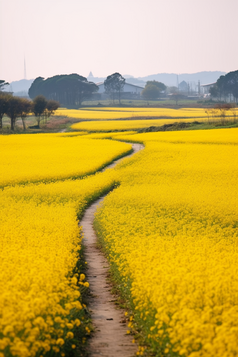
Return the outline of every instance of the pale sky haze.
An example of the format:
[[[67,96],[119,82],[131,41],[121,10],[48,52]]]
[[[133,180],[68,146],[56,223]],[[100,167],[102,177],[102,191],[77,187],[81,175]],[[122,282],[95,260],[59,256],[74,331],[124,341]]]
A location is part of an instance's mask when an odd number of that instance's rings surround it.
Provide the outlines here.
[[[136,77],[159,73],[192,73],[202,71],[213,71],[218,70],[228,72],[238,69],[238,47],[236,42],[238,30],[238,0],[101,0],[0,0],[0,78],[9,81],[18,80],[24,78],[24,55],[26,60],[27,79],[31,79],[41,76],[46,78],[58,74],[77,73],[86,77],[92,70],[94,77],[104,77],[115,72],[123,74],[130,74]]]

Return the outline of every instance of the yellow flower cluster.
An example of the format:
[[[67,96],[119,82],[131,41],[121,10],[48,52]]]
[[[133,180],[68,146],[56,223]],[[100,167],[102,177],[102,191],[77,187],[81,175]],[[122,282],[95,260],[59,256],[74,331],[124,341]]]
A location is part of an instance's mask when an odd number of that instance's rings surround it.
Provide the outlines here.
[[[117,137],[118,139],[132,142],[139,142],[143,143],[145,140],[145,143],[155,141],[171,143],[183,143],[190,144],[194,143],[201,144],[199,143],[210,144],[221,144],[230,145],[232,144],[237,145],[238,141],[237,128],[232,129],[206,130],[181,131],[163,132],[140,134],[130,136],[128,132],[122,134],[124,135],[118,134]],[[106,133],[100,135],[111,135]]]
[[[165,118],[207,118],[207,114],[205,112],[203,108],[183,108],[179,109],[161,108],[99,108],[101,107],[95,109],[91,108],[78,109],[78,110],[59,108],[55,113],[55,115],[62,116],[66,116],[79,119],[88,120],[110,120],[117,119],[140,118],[152,118],[156,117]]]
[[[134,310],[134,324],[141,327],[147,337],[147,344],[153,349],[156,356],[167,355],[194,357],[205,357],[218,356],[229,357],[236,356],[238,352],[238,219],[238,128],[206,131],[137,134],[117,137],[121,139],[145,142],[145,149],[130,159],[125,159],[116,170],[121,185],[106,197],[103,205],[96,215],[95,225],[101,240],[124,294],[129,299]]]
[[[155,119],[125,120],[105,121],[107,120],[95,121],[83,121],[72,125],[71,127],[76,130],[95,131],[102,131],[135,130],[152,126],[161,126],[165,124],[174,123],[175,120],[168,119]],[[176,122],[194,122],[194,117],[189,119],[176,119]],[[200,121],[206,121],[206,118],[201,118]]]
[[[0,195],[1,223],[0,258],[1,262],[0,283],[1,292],[0,299],[1,314],[0,319],[0,351],[9,351],[10,355],[23,357],[34,356],[39,352],[45,353],[55,347],[58,352],[59,338],[63,341],[66,337],[69,323],[72,329],[83,315],[82,306],[79,300],[80,292],[77,283],[77,272],[73,272],[79,258],[78,254],[81,240],[77,223],[76,212],[72,204],[60,204],[36,203],[32,198],[29,202],[25,197],[12,197],[3,191]]]
[[[97,146],[91,140],[74,135],[66,136],[66,132],[61,134],[46,134],[24,135],[12,135],[0,137],[1,156],[0,167],[0,187],[21,183],[38,182],[43,181],[47,182],[61,179],[82,177],[88,174],[94,173],[117,157],[130,150],[130,146],[126,144],[122,143],[103,140],[97,140]]]
[[[85,264],[81,258],[81,232],[78,226],[78,221],[88,203],[110,190],[116,182],[113,171],[92,175],[79,180],[57,180],[59,170],[64,166],[60,166],[56,170],[55,182],[47,183],[32,183],[24,185],[7,186],[0,190],[0,292],[0,356],[33,357],[43,355],[47,353],[61,353],[61,357],[77,344],[85,344],[85,336],[91,332],[86,323],[85,307],[82,303],[81,295],[89,286],[82,272]],[[46,180],[53,161],[50,153],[54,152],[54,160],[59,163],[61,158],[64,162],[65,168],[65,175],[69,175],[68,162],[74,172],[90,172],[92,166],[97,167],[103,165],[112,158],[130,149],[130,145],[106,140],[81,139],[77,137],[67,138],[60,138],[54,135],[50,136],[51,144],[46,135],[22,136],[2,137],[1,141],[5,143],[2,157],[11,155],[5,150],[9,149],[13,158],[13,147],[19,162],[13,161],[10,171],[6,167],[2,168],[3,182],[7,184],[11,172],[19,181],[23,176],[20,170],[22,165],[24,173],[29,180],[41,174]],[[40,150],[45,162],[40,161],[38,171],[33,159],[34,140],[40,157]],[[60,157],[63,152],[60,147],[61,142],[69,156]],[[74,151],[78,154],[72,164],[70,154]],[[27,151],[32,153],[32,159],[28,160]],[[30,170],[25,172],[28,164]]]

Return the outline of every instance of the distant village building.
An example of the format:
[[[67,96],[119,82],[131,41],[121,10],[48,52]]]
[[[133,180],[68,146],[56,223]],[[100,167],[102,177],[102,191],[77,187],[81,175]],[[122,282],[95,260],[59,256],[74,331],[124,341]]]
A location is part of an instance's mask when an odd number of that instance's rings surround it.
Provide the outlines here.
[[[211,88],[216,85],[217,82],[215,82],[213,83],[201,85],[201,87],[204,98],[208,98],[212,97],[212,99],[216,99],[220,101],[223,101],[233,103],[235,102],[235,100],[234,96],[230,93],[226,95],[218,94],[217,97],[211,96],[210,91]]]
[[[179,83],[179,90],[182,92],[186,92],[187,93],[189,88],[188,83],[184,81],[183,81]]]
[[[111,96],[110,94],[105,92],[104,83],[104,78],[94,77],[93,73],[90,70],[89,76],[88,74],[87,80],[90,82],[94,82],[98,87],[99,88],[97,92],[93,94],[93,100],[107,99]],[[136,85],[131,83],[125,82],[123,89],[121,93],[121,98],[128,99],[136,99],[140,98],[141,92],[143,91],[144,87]]]
[[[136,85],[125,82],[125,83],[122,94],[123,92],[124,96],[125,94],[140,95],[142,91],[145,88]],[[97,93],[101,93],[101,94],[105,93],[104,82],[99,82],[101,83],[96,83],[99,88],[99,89]]]
[[[200,85],[202,94],[209,94],[210,92],[210,88],[214,86],[216,83],[215,81],[214,83],[204,84]]]
[[[125,82],[122,93],[121,93],[123,97],[138,96],[140,96],[141,93],[144,88],[144,87],[136,85],[131,83]],[[94,77],[93,73],[90,70],[89,76],[88,74],[87,80],[90,82],[94,82],[99,88],[98,92],[96,93],[102,95],[102,97],[108,96],[109,95],[105,92],[104,83],[104,78]]]

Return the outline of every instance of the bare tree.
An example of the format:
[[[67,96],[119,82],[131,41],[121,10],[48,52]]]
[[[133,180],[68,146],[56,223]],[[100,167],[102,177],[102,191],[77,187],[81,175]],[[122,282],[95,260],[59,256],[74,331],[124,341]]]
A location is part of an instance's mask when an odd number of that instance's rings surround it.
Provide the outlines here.
[[[234,104],[230,103],[226,103],[224,104],[218,104],[214,107],[219,111],[220,111],[221,122],[224,126],[225,123],[226,113],[231,110],[234,106]]]
[[[180,92],[176,92],[172,94],[171,93],[170,99],[175,100],[177,106],[179,100],[184,99],[185,96],[179,93]]]
[[[27,99],[23,98],[19,98],[21,99],[19,105],[19,116],[21,117],[24,131],[26,130],[25,119],[30,112],[31,112],[32,108],[32,102]]]

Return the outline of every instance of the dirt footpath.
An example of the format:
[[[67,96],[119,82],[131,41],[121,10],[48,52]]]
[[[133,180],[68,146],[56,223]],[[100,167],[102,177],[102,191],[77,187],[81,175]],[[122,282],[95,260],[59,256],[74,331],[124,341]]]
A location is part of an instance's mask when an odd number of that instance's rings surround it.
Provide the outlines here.
[[[133,357],[137,351],[137,346],[131,342],[133,338],[131,335],[127,335],[127,324],[122,322],[124,319],[124,311],[117,308],[113,301],[113,296],[110,292],[111,286],[107,280],[109,265],[106,259],[97,247],[96,242],[97,238],[93,228],[94,214],[99,204],[103,199],[103,197],[92,204],[86,211],[83,218],[80,223],[83,228],[84,238],[83,243],[85,247],[85,257],[88,264],[88,268],[87,281],[89,282],[91,295],[89,299],[89,306],[95,331],[89,341],[88,352],[90,357],[96,357],[100,356],[105,357]],[[126,156],[128,157],[133,155],[144,147],[143,145],[137,144],[133,144],[133,154]],[[121,159],[107,167],[110,168],[114,166],[123,159]]]

